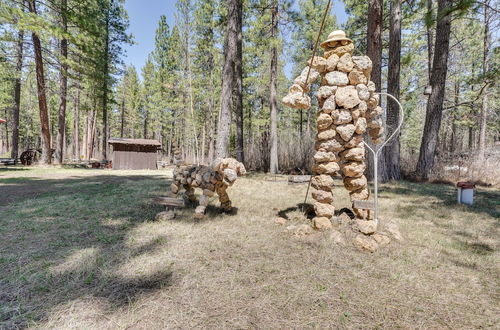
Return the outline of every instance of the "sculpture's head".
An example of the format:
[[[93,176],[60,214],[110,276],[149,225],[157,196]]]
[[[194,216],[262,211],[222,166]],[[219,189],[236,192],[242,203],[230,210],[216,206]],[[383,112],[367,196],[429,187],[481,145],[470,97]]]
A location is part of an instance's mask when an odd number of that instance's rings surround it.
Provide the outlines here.
[[[341,30],[336,30],[331,32],[328,37],[325,41],[321,43],[321,47],[325,50],[325,54],[329,55],[334,54],[338,55],[339,57],[347,53],[352,54],[354,49],[354,45],[351,39],[347,38],[345,32]],[[324,57],[329,57],[328,55]]]
[[[218,158],[214,162],[212,166],[213,170],[221,174],[223,178],[224,183],[230,186],[235,182],[237,177],[241,176],[246,174],[246,170],[243,164],[235,159],[231,158],[226,158],[222,159]]]

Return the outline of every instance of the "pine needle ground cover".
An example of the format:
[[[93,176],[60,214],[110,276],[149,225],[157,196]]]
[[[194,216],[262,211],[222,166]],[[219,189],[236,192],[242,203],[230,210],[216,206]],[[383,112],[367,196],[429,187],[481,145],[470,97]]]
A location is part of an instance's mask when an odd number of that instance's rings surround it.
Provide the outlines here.
[[[153,220],[162,207],[150,203],[150,197],[167,191],[172,171],[119,171],[78,169],[2,168],[0,174],[0,328],[30,327],[51,328],[421,328],[498,328],[500,274],[499,259],[500,191],[479,187],[474,207],[456,205],[455,189],[448,185],[401,183],[381,185],[381,214],[397,223],[404,237],[401,243],[393,242],[386,248],[371,254],[335,244],[327,231],[296,237],[274,222],[278,215],[287,215],[289,225],[306,221],[298,206],[303,200],[307,185],[288,185],[284,178],[253,174],[240,178],[228,191],[237,210],[231,214],[220,214],[217,199],[212,199],[205,220],[192,220],[193,209],[189,207],[179,212],[176,220],[160,222]],[[335,189],[336,208],[349,207],[349,195],[342,189]]]

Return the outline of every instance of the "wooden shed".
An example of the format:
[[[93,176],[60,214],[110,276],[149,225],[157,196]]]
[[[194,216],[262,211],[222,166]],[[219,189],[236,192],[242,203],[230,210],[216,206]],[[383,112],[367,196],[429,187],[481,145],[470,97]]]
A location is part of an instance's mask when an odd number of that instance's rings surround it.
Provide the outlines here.
[[[157,169],[157,151],[161,148],[161,144],[158,140],[144,139],[135,139],[113,138],[107,141],[113,148],[112,169]]]

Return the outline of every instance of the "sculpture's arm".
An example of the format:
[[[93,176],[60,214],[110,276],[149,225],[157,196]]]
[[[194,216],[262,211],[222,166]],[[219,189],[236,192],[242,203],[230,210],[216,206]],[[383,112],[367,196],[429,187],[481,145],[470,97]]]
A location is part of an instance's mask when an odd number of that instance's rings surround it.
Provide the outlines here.
[[[309,77],[307,77],[309,69],[309,66],[306,66],[298,77],[294,80],[294,84],[290,87],[289,92],[282,100],[283,104],[292,108],[307,110],[311,107],[311,100],[307,93],[310,89],[312,83],[313,83],[320,77],[320,73],[315,69],[314,65],[310,68]]]

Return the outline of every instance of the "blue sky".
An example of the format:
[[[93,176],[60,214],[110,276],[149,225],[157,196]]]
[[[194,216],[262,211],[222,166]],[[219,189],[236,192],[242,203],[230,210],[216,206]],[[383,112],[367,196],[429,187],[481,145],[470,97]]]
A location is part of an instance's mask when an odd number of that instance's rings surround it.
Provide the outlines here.
[[[169,26],[175,25],[175,0],[126,0],[125,7],[128,13],[130,22],[129,32],[134,35],[135,44],[126,47],[126,51],[127,55],[125,59],[126,64],[135,66],[139,73],[149,54],[154,48],[154,42],[155,32],[159,19],[161,15],[166,15]],[[337,15],[337,21],[340,25],[345,22],[347,18],[345,11],[343,1],[335,0],[333,2],[332,12]],[[322,7],[317,10],[324,10]]]

